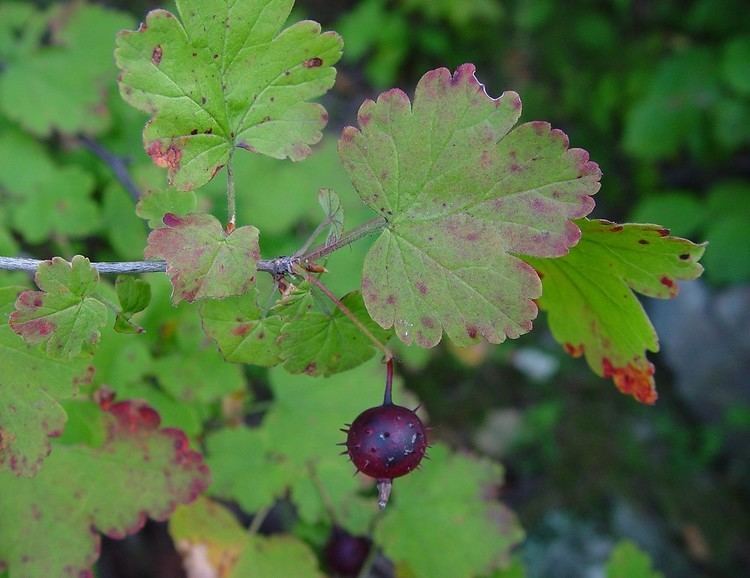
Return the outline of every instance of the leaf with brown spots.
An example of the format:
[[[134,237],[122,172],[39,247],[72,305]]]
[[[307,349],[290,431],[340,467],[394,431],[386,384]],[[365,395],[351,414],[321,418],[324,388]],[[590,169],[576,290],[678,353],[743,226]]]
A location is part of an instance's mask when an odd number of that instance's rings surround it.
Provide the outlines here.
[[[217,219],[210,214],[190,214],[183,217],[168,213],[162,218],[166,227],[155,230],[150,233],[145,254],[146,258],[159,258],[167,261],[167,273],[171,280],[173,288],[173,300],[175,304],[183,300],[190,302],[206,298],[218,299],[243,294],[254,287],[256,276],[256,264],[259,257],[258,230],[251,226],[240,227],[227,235]]]
[[[24,289],[12,287],[0,288],[0,442],[0,471],[9,470],[18,476],[30,476],[36,473],[50,451],[49,437],[57,435],[62,431],[66,421],[66,414],[59,402],[74,396],[77,383],[84,383],[91,378],[90,367],[86,360],[78,359],[62,361],[50,358],[38,347],[26,344],[8,325],[7,320],[17,296]]]
[[[647,296],[665,299],[674,297],[678,290],[677,280],[696,279],[704,270],[698,262],[704,253],[705,245],[669,236],[669,231],[657,225],[627,224],[621,225],[602,220],[583,220],[578,222],[583,234],[581,241],[567,256],[557,259],[526,259],[542,275],[544,293],[539,302],[541,309],[547,311],[552,335],[574,357],[585,355],[588,364],[597,375],[612,379],[619,390],[643,403],[652,404],[657,398],[653,376],[654,368],[646,356],[646,350],[656,352],[659,348],[657,335],[634,291]]]
[[[474,75],[474,66],[466,63],[452,75],[445,68],[428,72],[419,82],[413,104],[403,92],[396,89],[383,93],[376,102],[366,100],[359,112],[359,129],[346,127],[339,142],[340,155],[362,200],[386,219],[387,227],[368,253],[363,270],[362,291],[369,314],[384,328],[394,327],[400,340],[430,348],[439,342],[444,331],[457,345],[467,345],[483,337],[494,344],[530,331],[537,310],[533,300],[541,295],[541,283],[534,270],[515,255],[526,254],[542,257],[559,257],[578,241],[581,233],[571,219],[584,217],[594,206],[591,196],[599,190],[600,170],[582,149],[569,149],[566,135],[540,121],[513,127],[522,112],[518,94],[507,92],[497,99],[490,98]]]
[[[144,147],[157,165],[168,169],[170,182],[182,190],[192,190],[208,182],[230,159],[235,149],[240,148],[281,159],[301,160],[311,153],[310,146],[320,140],[329,115],[321,105],[307,102],[322,95],[334,85],[336,72],[333,66],[341,57],[342,39],[334,32],[321,33],[320,25],[311,21],[303,21],[281,30],[294,4],[294,0],[178,0],[178,17],[164,10],[151,11],[139,31],[124,31],[118,36],[115,58],[121,72],[120,93],[131,105],[153,115],[144,132]]]
[[[160,416],[149,407],[135,402],[120,402],[106,406],[103,411],[86,413],[87,423],[81,427],[98,430],[99,443],[92,446],[75,439],[72,443],[57,443],[44,466],[33,479],[20,479],[5,471],[0,474],[0,567],[8,567],[11,576],[29,578],[72,577],[93,577],[90,569],[98,557],[101,542],[97,531],[118,539],[137,532],[149,517],[159,520],[169,517],[176,505],[193,501],[208,486],[209,474],[201,455],[191,449],[185,435],[179,430],[159,428]]]
[[[99,341],[101,327],[108,322],[108,310],[106,305],[93,296],[99,281],[99,274],[91,265],[88,259],[78,255],[70,263],[58,257],[42,263],[37,270],[34,280],[41,291],[24,291],[17,298],[14,312],[10,315],[9,322],[12,329],[29,344],[46,343],[46,353],[55,358],[69,359],[80,354],[84,348],[89,349]]]

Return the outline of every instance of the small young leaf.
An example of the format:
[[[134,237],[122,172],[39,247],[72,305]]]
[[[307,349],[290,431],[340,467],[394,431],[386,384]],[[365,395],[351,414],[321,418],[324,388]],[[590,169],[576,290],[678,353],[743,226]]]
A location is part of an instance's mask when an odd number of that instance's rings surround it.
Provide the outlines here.
[[[535,272],[513,254],[554,257],[563,255],[581,236],[572,219],[587,215],[594,206],[591,196],[599,190],[600,170],[582,149],[568,149],[568,137],[543,122],[526,123],[511,130],[521,113],[521,102],[517,94],[508,92],[496,100],[490,99],[474,75],[474,65],[464,64],[453,74],[442,68],[424,74],[417,87],[413,105],[402,91],[395,89],[382,94],[377,102],[365,101],[358,114],[359,128],[344,128],[338,150],[363,202],[381,214],[388,224],[367,255],[363,269],[362,291],[369,314],[384,328],[394,327],[400,340],[430,348],[439,342],[444,331],[457,345],[467,345],[483,337],[494,344],[529,331],[537,312],[534,301],[541,293],[541,283]]]
[[[257,291],[251,291],[245,295],[226,299],[208,301],[201,305],[200,311],[204,330],[216,342],[227,361],[270,367],[280,363],[280,350],[277,341],[284,320],[273,314],[264,316],[257,304]]]
[[[159,520],[167,519],[177,504],[192,502],[207,485],[209,473],[200,455],[190,449],[184,434],[177,430],[159,429],[159,415],[147,406],[131,402],[119,402],[110,406],[101,416],[107,439],[98,447],[57,444],[44,466],[33,479],[19,479],[6,472],[0,474],[0,566],[7,565],[11,575],[32,578],[87,575],[99,552],[100,540],[94,530],[101,531],[111,538],[121,538],[138,531],[149,517]]]
[[[653,404],[657,398],[653,377],[654,367],[646,358],[646,350],[658,351],[657,335],[633,291],[655,298],[672,298],[678,293],[677,280],[696,279],[704,270],[698,263],[706,247],[670,235],[668,230],[656,225],[625,224],[621,225],[602,220],[583,220],[578,222],[583,234],[581,242],[564,257],[556,259],[526,259],[543,277],[544,293],[539,302],[540,307],[548,312],[550,328],[555,339],[573,356],[585,355],[588,364],[597,375],[612,378],[619,390],[643,403]]]
[[[321,33],[319,24],[309,21],[300,22],[279,33],[293,5],[293,0],[183,0],[177,3],[179,18],[163,9],[150,12],[140,30],[122,32],[117,39],[116,61],[122,71],[120,88],[123,98],[135,107],[154,115],[144,130],[145,148],[156,164],[168,169],[170,181],[180,190],[191,190],[208,182],[229,160],[236,147],[278,158],[302,159],[310,153],[310,145],[319,141],[328,117],[322,106],[306,102],[325,93],[334,83],[336,70],[331,67],[341,58],[341,40],[334,32]]]
[[[522,540],[523,533],[513,514],[494,497],[495,488],[502,482],[502,468],[497,464],[450,453],[445,446],[438,444],[431,448],[429,454],[431,460],[426,467],[398,480],[397,492],[375,532],[375,539],[397,566],[407,568],[415,578],[471,578],[497,568],[509,554],[511,548]],[[430,544],[428,549],[420,544]]]
[[[148,306],[151,296],[151,286],[144,280],[128,275],[119,275],[116,280],[115,286],[120,306],[123,312],[130,314],[134,314],[142,311]]]
[[[318,196],[318,200],[326,216],[326,221],[329,225],[329,232],[327,238],[327,244],[340,238],[344,227],[344,212],[338,195],[331,189],[320,189]]]
[[[58,257],[39,265],[35,278],[36,283],[41,291],[25,291],[19,295],[9,321],[12,329],[28,343],[46,343],[46,352],[53,357],[69,359],[78,355],[84,346],[94,345],[99,339],[101,327],[107,323],[108,309],[104,304],[93,296],[99,280],[98,272],[90,265],[89,259],[78,255],[70,263]]]
[[[141,197],[136,205],[136,213],[140,218],[148,220],[148,226],[152,229],[164,227],[163,219],[164,215],[171,213],[180,216],[184,216],[195,211],[197,205],[197,201],[195,193],[191,191],[187,192],[179,191],[172,189],[157,189],[155,190],[146,190]]]
[[[64,362],[50,358],[36,347],[25,344],[21,338],[13,332],[6,321],[18,294],[23,288],[5,287],[0,289],[0,380],[0,472],[8,469],[16,475],[29,476],[35,474],[50,450],[48,437],[59,434],[65,425],[66,415],[58,401],[70,398],[74,393],[76,386],[90,380],[92,368],[83,360],[77,359]]]
[[[255,283],[256,263],[259,258],[258,230],[251,226],[240,227],[227,235],[217,219],[210,214],[192,214],[182,217],[169,213],[162,218],[166,227],[151,232],[145,254],[146,258],[161,258],[167,261],[167,272],[173,284],[173,302],[176,304],[183,300],[190,302],[206,298],[218,299],[246,293]]]
[[[663,575],[652,568],[651,560],[647,554],[630,541],[621,541],[614,548],[606,565],[606,578],[663,578]]]
[[[47,137],[54,131],[70,134],[84,133],[98,134],[110,126],[110,114],[105,101],[108,92],[104,89],[114,81],[115,71],[112,66],[112,38],[118,30],[132,25],[131,17],[121,12],[79,2],[69,6],[57,5],[46,24],[51,33],[47,42],[40,33],[40,23],[35,18],[29,21],[31,37],[38,41],[34,51],[28,51],[24,58],[16,60],[0,75],[0,110],[34,134]]]
[[[284,362],[284,368],[291,373],[302,373],[326,376],[356,367],[372,357],[376,350],[365,334],[345,315],[337,307],[331,306],[333,310],[329,313],[318,309],[285,323],[280,334],[281,356]],[[390,336],[391,332],[382,329],[369,317],[360,293],[352,292],[340,300],[380,341],[385,342]]]
[[[249,535],[226,508],[213,501],[203,498],[190,505],[179,507],[170,521],[169,531],[183,559],[188,574],[198,576],[198,569],[202,575],[219,576],[227,578],[322,578],[315,555],[306,544],[291,536],[262,537]]]

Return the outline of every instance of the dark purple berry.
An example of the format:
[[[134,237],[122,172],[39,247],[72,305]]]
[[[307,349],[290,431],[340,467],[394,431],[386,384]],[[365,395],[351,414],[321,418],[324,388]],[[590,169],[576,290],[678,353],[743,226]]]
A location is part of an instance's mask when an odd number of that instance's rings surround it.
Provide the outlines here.
[[[424,425],[413,411],[405,407],[392,404],[387,404],[368,409],[359,415],[349,428],[346,445],[350,458],[360,472],[377,479],[393,479],[407,474],[418,466],[425,454],[427,443]]]
[[[366,537],[354,536],[339,527],[334,527],[330,537],[324,549],[324,557],[329,570],[343,577],[354,577],[358,575],[370,551],[371,543]]]

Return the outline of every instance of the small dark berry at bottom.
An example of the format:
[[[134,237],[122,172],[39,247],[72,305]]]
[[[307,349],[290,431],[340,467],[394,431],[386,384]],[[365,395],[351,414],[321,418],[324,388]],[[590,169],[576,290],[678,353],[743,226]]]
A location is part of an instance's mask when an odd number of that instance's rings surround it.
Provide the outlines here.
[[[365,562],[370,551],[371,543],[366,537],[354,536],[339,527],[334,527],[330,537],[324,549],[324,557],[329,570],[343,577],[353,577],[357,576]]]

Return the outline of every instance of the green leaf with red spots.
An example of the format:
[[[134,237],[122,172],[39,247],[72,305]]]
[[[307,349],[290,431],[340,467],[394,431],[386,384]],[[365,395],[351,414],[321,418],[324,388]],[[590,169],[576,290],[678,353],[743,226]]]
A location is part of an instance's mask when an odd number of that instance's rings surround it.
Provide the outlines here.
[[[388,506],[381,522],[375,530],[375,539],[382,547],[385,553],[404,574],[416,578],[471,578],[488,573],[497,568],[510,564],[510,550],[523,539],[523,532],[512,512],[499,502],[496,496],[503,479],[503,470],[497,463],[452,453],[443,444],[437,444],[428,451],[431,460],[421,469],[396,481],[394,485],[393,503]]]
[[[181,190],[191,190],[208,182],[230,159],[235,149],[240,148],[281,159],[301,160],[310,154],[310,146],[321,139],[328,115],[323,107],[308,101],[322,95],[334,85],[336,71],[332,66],[340,59],[342,44],[340,37],[332,32],[321,33],[320,25],[311,21],[299,22],[281,31],[295,2],[289,0],[179,0],[177,4],[179,18],[163,9],[150,12],[140,30],[123,32],[118,36],[115,58],[121,70],[120,91],[126,102],[153,115],[144,132],[144,146],[156,164],[168,169],[170,181]]]
[[[387,221],[386,228],[370,250],[364,263],[362,291],[369,314],[384,328],[394,327],[400,340],[430,348],[440,341],[443,332],[458,345],[467,345],[483,337],[495,344],[528,332],[538,311],[533,301],[541,295],[541,283],[534,270],[515,255],[522,254],[558,258],[579,240],[580,232],[571,219],[587,215],[594,205],[591,196],[599,190],[600,170],[582,149],[569,149],[566,135],[542,122],[527,123],[512,129],[521,114],[521,101],[516,93],[507,92],[492,100],[475,77],[473,64],[462,65],[452,76],[446,68],[429,71],[418,83],[413,105],[402,91],[395,89],[382,94],[376,102],[366,101],[358,113],[359,128],[345,128],[338,147],[342,159],[362,200]]]
[[[175,544],[183,559],[183,564],[189,576],[211,576],[227,578],[322,578],[314,552],[303,542],[292,536],[277,536],[267,537],[248,534],[229,510],[212,500],[202,498],[188,506],[180,506],[170,520],[169,530]]]
[[[0,471],[9,470],[17,475],[28,476],[35,474],[50,451],[49,437],[61,433],[66,421],[66,414],[59,402],[74,396],[76,384],[86,382],[91,376],[90,368],[85,360],[78,359],[63,361],[52,359],[37,347],[26,344],[8,325],[7,320],[17,296],[23,288],[6,287],[0,289],[0,380]]]
[[[644,403],[654,403],[657,397],[653,375],[654,368],[645,355],[647,351],[657,352],[659,348],[657,335],[634,291],[647,296],[664,299],[674,297],[678,290],[677,280],[696,279],[704,270],[698,262],[706,246],[683,239],[669,236],[669,231],[657,225],[629,224],[621,225],[602,220],[583,220],[578,222],[583,234],[580,242],[567,256],[557,259],[526,259],[543,277],[544,293],[538,304],[548,313],[550,328],[554,337],[573,356],[585,355],[588,364],[597,375],[613,379],[618,389]]]
[[[99,275],[87,258],[77,255],[70,263],[58,257],[42,263],[37,270],[34,280],[41,291],[24,291],[19,295],[9,321],[11,328],[29,344],[44,343],[47,354],[55,358],[71,359],[98,342],[101,328],[108,322],[108,307],[94,296],[99,280]]]
[[[177,504],[193,501],[208,485],[208,471],[199,453],[191,450],[185,436],[179,430],[159,429],[159,415],[146,405],[132,402],[119,402],[111,405],[99,413],[100,423],[87,423],[86,428],[100,428],[102,436],[88,436],[100,441],[93,447],[79,443],[58,443],[38,474],[32,479],[19,479],[6,472],[0,474],[0,568],[6,566],[12,575],[27,578],[45,578],[63,576],[92,576],[90,569],[98,556],[100,541],[97,530],[112,538],[122,538],[139,530],[148,517],[164,521]]]
[[[0,111],[35,135],[46,137],[56,132],[74,135],[79,133],[98,134],[108,129],[111,123],[111,115],[106,102],[110,87],[117,74],[112,62],[113,37],[118,30],[132,25],[132,18],[127,14],[110,9],[81,2],[55,6],[48,15],[29,14],[16,31],[21,40],[6,69],[0,72]],[[3,7],[2,19],[18,17],[18,9]],[[0,37],[0,53],[5,44]]]
[[[150,233],[145,254],[146,258],[159,258],[167,261],[167,273],[171,280],[173,288],[173,302],[176,304],[183,300],[190,302],[207,298],[219,299],[246,293],[254,286],[256,277],[256,263],[259,258],[258,231],[254,226],[244,226],[226,234],[217,218],[207,214],[192,214],[182,217],[167,212],[163,219],[165,226]]]
[[[280,363],[280,353],[277,341],[283,321],[279,316],[265,314],[257,304],[257,291],[253,290],[245,295],[221,300],[212,300],[202,304],[200,311],[204,330],[216,342],[227,361],[270,367]]]

